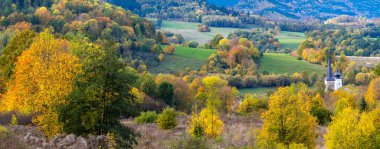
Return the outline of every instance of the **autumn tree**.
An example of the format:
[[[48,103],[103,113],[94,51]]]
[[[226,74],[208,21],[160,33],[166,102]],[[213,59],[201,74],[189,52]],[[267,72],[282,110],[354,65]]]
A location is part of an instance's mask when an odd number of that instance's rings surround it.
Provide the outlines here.
[[[191,104],[193,104],[194,98],[194,94],[190,88],[188,83],[183,80],[182,78],[171,75],[162,74],[160,74],[155,77],[157,85],[158,84],[162,84],[163,82],[167,82],[172,85],[173,85],[173,97],[172,102],[173,100],[173,104],[172,106],[177,110],[185,112],[191,112]]]
[[[41,7],[37,9],[34,15],[38,17],[41,24],[45,24],[49,22],[51,18],[51,14],[49,10],[45,7]]]
[[[372,109],[376,107],[377,103],[380,99],[380,78],[379,78],[372,80],[369,86],[368,87],[367,92],[365,94],[365,99],[368,105],[369,109]]]
[[[164,49],[164,52],[170,54],[174,54],[174,53],[176,49],[175,45],[173,44],[172,44],[168,46]]]
[[[81,46],[81,43],[77,45],[79,56],[83,62],[83,73],[78,76],[75,80],[75,86],[73,90],[68,96],[68,103],[60,108],[59,119],[63,126],[64,133],[72,133],[76,135],[86,135],[90,134],[97,135],[105,135],[110,134],[114,135],[118,146],[118,148],[131,148],[132,145],[136,143],[135,139],[135,134],[127,127],[120,123],[120,119],[122,116],[129,117],[137,114],[134,94],[132,94],[132,86],[138,78],[133,69],[128,67],[123,63],[119,61],[112,46],[105,46],[110,49],[106,49],[92,44]]]
[[[9,42],[3,51],[0,57],[0,73],[5,80],[6,80],[10,79],[14,72],[16,66],[17,60],[17,59],[25,49],[26,51],[32,43],[33,39],[36,35],[33,31],[27,30],[26,30],[16,34]]]
[[[158,31],[156,35],[157,37],[157,42],[161,43],[162,44],[168,44],[168,41],[166,36],[164,32]]]
[[[221,121],[219,117],[219,113],[217,111],[214,107],[207,107],[203,109],[202,109],[200,113],[198,114],[194,111],[190,122],[189,133],[196,137],[201,137],[204,135],[208,136],[206,137],[214,138],[218,136],[222,133],[224,128],[224,124],[223,121]]]
[[[269,103],[269,109],[264,113],[262,117],[263,121],[263,125],[259,135],[258,136],[258,142],[259,146],[264,147],[270,147],[275,145],[279,143],[283,143],[284,145],[297,144],[303,144],[309,148],[314,148],[315,144],[315,139],[316,135],[315,130],[317,123],[316,118],[309,113],[311,100],[309,95],[304,91],[308,91],[306,84],[294,84],[288,87],[279,88],[274,94],[270,96]]]
[[[37,115],[33,118],[33,122],[49,137],[61,132],[61,125],[58,121],[58,107],[66,103],[67,101],[66,96],[72,91],[74,78],[80,73],[80,68],[79,59],[71,53],[71,43],[65,40],[55,39],[54,36],[45,31],[43,32],[37,37],[28,50],[24,51],[18,58],[14,75],[15,75],[15,79],[11,84],[8,91],[4,96],[2,104],[8,111],[15,110],[25,113],[31,113]]]
[[[380,123],[379,119],[380,115],[379,109],[374,110],[370,112],[364,112],[360,115],[359,110],[351,108],[346,108],[341,112],[333,117],[333,122],[329,125],[327,133],[325,136],[326,143],[326,147],[332,149],[340,149],[363,148],[367,148],[372,149],[379,148],[380,137],[379,133]]]
[[[230,112],[232,111],[232,107],[236,101],[239,94],[238,90],[235,88],[231,88],[228,86],[228,82],[224,80],[217,76],[209,76],[211,77],[207,77],[202,80],[203,86],[204,91],[206,99],[207,107],[213,107],[217,109],[217,110]]]

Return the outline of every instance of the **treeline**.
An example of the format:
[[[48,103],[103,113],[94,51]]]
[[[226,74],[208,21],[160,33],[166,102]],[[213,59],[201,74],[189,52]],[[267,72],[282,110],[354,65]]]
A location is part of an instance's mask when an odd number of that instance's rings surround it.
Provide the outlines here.
[[[68,38],[74,36],[83,36],[90,39],[93,42],[105,41],[118,43],[117,46],[119,52],[119,56],[125,58],[127,62],[133,62],[137,69],[142,70],[158,61],[158,55],[163,52],[159,44],[167,44],[165,34],[157,34],[154,25],[147,20],[140,18],[136,15],[119,7],[114,6],[104,2],[92,1],[68,0],[70,1],[58,1],[49,7],[33,7],[36,5],[26,5],[26,3],[10,3],[21,10],[16,9],[8,15],[0,16],[0,49],[3,49],[12,36],[18,31],[28,29],[39,32],[44,30],[44,28],[50,28],[58,36]],[[39,4],[43,5],[46,3],[41,1]]]
[[[243,25],[241,21],[238,17],[233,17],[218,15],[204,15],[202,18],[202,23],[203,23],[209,26],[216,27],[237,27],[235,28],[243,27]]]
[[[252,42],[245,38],[241,38],[236,36],[231,39],[224,38],[220,35],[214,38],[209,46],[213,47],[217,47],[218,52],[215,54],[213,54],[209,57],[208,64],[204,65],[201,70],[202,72],[215,73],[221,73],[234,75],[239,74],[243,75],[248,74],[254,74],[257,68],[257,64],[262,55],[258,49],[254,46]]]
[[[378,39],[374,39],[364,35],[363,30],[359,29],[349,29],[341,28],[343,29],[330,30],[318,31],[314,31],[309,33],[307,39],[301,45],[298,50],[298,54],[304,58],[302,59],[306,59],[314,63],[319,63],[322,61],[319,59],[318,52],[320,56],[324,51],[329,50],[337,55],[342,54],[349,56],[379,56],[380,40]]]
[[[0,16],[7,16],[15,12],[22,12],[26,13],[31,10],[29,9],[31,8],[42,7],[40,6],[50,7],[54,2],[54,0],[2,0],[4,1],[0,1],[0,6],[1,4],[2,8],[0,11]]]
[[[250,31],[243,30],[235,31],[235,32],[228,35],[229,40],[235,36],[242,38],[246,38],[252,42],[254,46],[258,48],[262,53],[267,52],[284,52],[286,51],[281,51],[281,45],[279,41],[275,36],[280,33],[280,30],[278,28],[277,30],[275,29],[259,30],[261,29],[254,30],[254,29]]]

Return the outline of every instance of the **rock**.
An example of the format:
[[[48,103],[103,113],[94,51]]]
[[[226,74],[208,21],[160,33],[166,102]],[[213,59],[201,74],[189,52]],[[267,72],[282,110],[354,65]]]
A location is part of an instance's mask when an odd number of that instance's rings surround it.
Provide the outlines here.
[[[29,140],[30,135],[31,137],[31,133],[29,131],[25,137],[23,137],[23,141],[26,142],[30,141]]]
[[[72,144],[75,143],[76,139],[76,136],[72,134],[68,135],[65,137],[65,141],[66,140],[70,143]]]
[[[87,144],[86,140],[82,137],[78,137],[76,142],[72,145],[67,148],[68,149],[87,149]]]
[[[71,145],[75,143],[76,139],[75,135],[69,134],[71,135],[68,135],[59,142],[56,144],[58,148],[66,148]]]

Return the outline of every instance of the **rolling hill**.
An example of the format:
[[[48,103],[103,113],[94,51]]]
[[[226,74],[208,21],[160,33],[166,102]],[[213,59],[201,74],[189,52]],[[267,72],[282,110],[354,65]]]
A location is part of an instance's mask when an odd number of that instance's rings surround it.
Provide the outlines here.
[[[324,20],[333,17],[340,15],[363,16],[370,18],[375,17],[380,17],[380,0],[337,0],[333,1],[327,0],[321,0],[319,1],[311,0],[253,0],[240,0],[234,7],[238,10],[249,11],[255,14],[258,14],[262,16],[266,16],[277,17],[284,18],[282,17],[294,19],[309,18],[311,17]],[[224,0],[220,1],[214,0],[207,0],[211,3],[217,5],[225,5],[225,3],[234,4],[233,1]]]

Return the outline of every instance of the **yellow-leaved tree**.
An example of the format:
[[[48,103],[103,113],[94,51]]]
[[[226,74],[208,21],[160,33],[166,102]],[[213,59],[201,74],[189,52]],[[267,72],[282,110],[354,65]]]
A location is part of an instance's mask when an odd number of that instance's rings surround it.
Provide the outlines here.
[[[365,101],[367,102],[369,110],[370,109],[372,109],[376,107],[376,103],[379,99],[380,101],[380,78],[378,78],[373,80],[372,80],[370,84],[366,93],[365,94]]]
[[[202,82],[203,85],[201,93],[199,91],[197,96],[202,96],[202,99],[206,99],[206,107],[202,109],[198,116],[196,110],[197,109],[193,110],[193,115],[190,123],[190,127],[189,132],[194,136],[200,136],[204,134],[209,137],[213,137],[214,138],[220,135],[223,131],[224,127],[224,123],[220,120],[219,115],[219,109],[226,109],[227,112],[232,111],[232,107],[239,93],[236,89],[228,87],[228,82],[224,80],[217,76],[211,76],[203,79]]]
[[[302,144],[309,148],[315,148],[315,138],[316,136],[315,129],[317,125],[317,120],[309,112],[311,107],[312,97],[309,92],[307,85],[303,84],[293,84],[288,87],[279,88],[274,94],[270,96],[269,103],[269,109],[262,116],[263,121],[263,125],[261,131],[259,131],[257,139],[260,148],[274,148],[278,144],[282,144],[288,146],[292,144]]]
[[[224,125],[223,121],[220,120],[219,115],[215,108],[211,107],[207,107],[203,109],[202,109],[199,115],[195,113],[193,113],[190,124],[189,133],[196,137],[200,137],[204,135],[208,137],[214,138],[219,136],[223,131],[224,129]]]
[[[18,59],[14,75],[16,77],[5,94],[1,104],[8,111],[17,110],[23,113],[29,113],[37,115],[33,118],[33,122],[49,137],[61,132],[61,126],[58,121],[58,107],[61,105],[66,103],[66,96],[72,91],[74,78],[80,71],[81,66],[77,57],[71,54],[69,42],[65,40],[55,39],[54,36],[47,31],[40,33],[29,49],[23,52]]]
[[[371,149],[376,149],[380,148],[380,109],[378,108],[375,110],[368,112],[364,112],[360,114],[359,110],[348,107],[333,117],[333,122],[329,125],[327,133],[325,136],[326,143],[326,147],[330,149],[356,149],[360,148]]]

